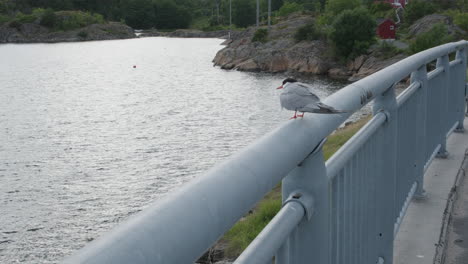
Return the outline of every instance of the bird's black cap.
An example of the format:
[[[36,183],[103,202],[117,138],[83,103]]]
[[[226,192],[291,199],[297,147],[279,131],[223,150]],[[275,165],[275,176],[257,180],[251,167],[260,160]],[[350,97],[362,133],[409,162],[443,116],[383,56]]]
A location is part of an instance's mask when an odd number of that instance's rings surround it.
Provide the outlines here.
[[[289,82],[289,83],[293,83],[298,81],[297,80],[293,78],[289,78],[291,77],[285,79],[285,81],[284,79],[282,83],[283,85]]]

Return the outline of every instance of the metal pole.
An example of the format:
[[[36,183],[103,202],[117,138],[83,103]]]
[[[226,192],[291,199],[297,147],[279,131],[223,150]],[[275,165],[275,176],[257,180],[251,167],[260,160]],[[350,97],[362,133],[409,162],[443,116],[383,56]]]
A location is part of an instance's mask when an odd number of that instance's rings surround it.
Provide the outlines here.
[[[394,220],[395,206],[396,179],[397,173],[396,167],[397,165],[397,157],[398,113],[396,97],[395,96],[395,84],[382,94],[377,96],[374,101],[373,114],[376,115],[382,111],[387,117],[387,121],[382,127],[380,133],[382,133],[381,141],[376,143],[380,148],[379,152],[383,154],[379,155],[381,159],[380,166],[381,174],[375,175],[376,185],[379,194],[376,198],[377,210],[376,209],[375,238],[374,243],[379,257],[387,263],[393,263]]]
[[[257,0],[257,4],[256,15],[256,26],[259,27],[259,16],[260,10],[259,12],[260,8],[260,0]]]
[[[424,176],[426,160],[426,155],[427,149],[426,145],[427,139],[426,141],[427,113],[427,93],[428,85],[427,72],[427,68],[425,64],[412,73],[410,79],[411,83],[420,83],[421,94],[418,99],[417,106],[418,107],[417,114],[418,117],[416,121],[418,124],[419,129],[420,127],[419,135],[416,139],[418,148],[418,154],[416,160],[415,172],[417,185],[417,189],[415,193],[415,198],[421,199],[427,196],[424,189]]]
[[[467,49],[466,47],[462,49],[457,51],[456,55],[456,59],[460,59],[461,61],[463,71],[462,76],[457,76],[457,81],[459,77],[462,81],[459,85],[458,83],[456,84],[461,86],[456,88],[457,89],[461,89],[461,93],[460,94],[462,98],[463,96],[463,92],[466,99],[468,95],[467,92],[466,81],[467,55]],[[465,101],[462,101],[460,105],[461,108],[458,110],[462,110],[459,113],[458,122],[459,120],[458,126],[456,129],[457,132],[462,132],[465,130],[463,125],[465,108]],[[468,114],[468,110],[467,108],[467,112]]]
[[[270,28],[271,24],[271,0],[268,0],[268,28]]]
[[[231,39],[232,23],[232,0],[230,0],[229,3],[229,34],[228,38]]]
[[[314,260],[314,263],[329,264],[330,262],[331,243],[330,238],[330,204],[329,183],[326,169],[324,161],[322,148],[324,140],[316,148],[316,150],[297,167],[284,178],[282,184],[282,189],[283,201],[297,189],[301,189],[313,196],[314,202],[314,213],[312,221],[302,221],[288,239],[285,246],[281,247],[276,256],[277,264],[310,263],[310,260]]]
[[[448,128],[448,124],[447,120],[450,120],[447,118],[448,112],[448,95],[449,91],[448,90],[450,86],[450,64],[448,55],[445,55],[437,59],[436,68],[443,68],[443,87],[436,87],[442,90],[442,98],[440,98],[442,106],[440,112],[441,121],[442,125],[438,127],[440,128],[439,132],[441,148],[439,150],[436,157],[441,158],[448,158],[448,153],[446,145],[446,132]]]

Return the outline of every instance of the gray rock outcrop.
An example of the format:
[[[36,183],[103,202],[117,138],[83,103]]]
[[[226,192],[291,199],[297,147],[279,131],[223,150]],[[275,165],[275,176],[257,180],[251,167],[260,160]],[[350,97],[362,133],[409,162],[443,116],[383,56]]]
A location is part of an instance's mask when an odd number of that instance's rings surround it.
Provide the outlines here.
[[[80,41],[101,40],[121,39],[134,38],[135,36],[133,29],[119,22],[110,22],[105,24],[94,24],[78,29],[67,31],[52,31],[40,25],[32,23],[28,23],[22,24],[17,27],[12,27],[7,24],[0,26],[0,43],[43,43],[66,42]]]
[[[322,74],[326,74],[332,65],[329,58],[326,55],[328,50],[325,42],[320,40],[295,43],[293,36],[299,27],[314,21],[310,16],[295,15],[285,20],[281,21],[270,28],[268,35],[268,41],[264,43],[260,42],[251,42],[257,28],[251,28],[239,33],[228,42],[226,47],[218,52],[213,61],[215,65],[225,69],[236,69],[244,71],[259,71],[276,72],[293,71],[303,73]]]
[[[453,24],[452,20],[449,16],[438,14],[432,14],[423,17],[416,21],[410,26],[408,34],[408,38],[413,38],[419,34],[427,32],[432,29],[433,26],[440,23],[447,25],[447,30],[449,35],[456,35],[454,36],[462,35],[460,36],[466,35],[466,32],[457,26]]]
[[[192,38],[227,38],[229,34],[229,30],[207,31],[196,30],[184,29],[180,29],[170,32],[162,32],[155,29],[149,30],[142,30],[138,37],[154,37],[158,36],[169,37]],[[231,34],[232,35],[238,34],[238,31],[232,31]]]

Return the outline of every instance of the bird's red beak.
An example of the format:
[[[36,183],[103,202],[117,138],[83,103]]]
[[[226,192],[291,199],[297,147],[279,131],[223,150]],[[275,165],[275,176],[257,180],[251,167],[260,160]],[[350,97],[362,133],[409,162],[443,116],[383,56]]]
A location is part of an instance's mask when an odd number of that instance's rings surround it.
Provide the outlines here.
[[[282,85],[277,88],[275,89],[283,89],[283,85]]]

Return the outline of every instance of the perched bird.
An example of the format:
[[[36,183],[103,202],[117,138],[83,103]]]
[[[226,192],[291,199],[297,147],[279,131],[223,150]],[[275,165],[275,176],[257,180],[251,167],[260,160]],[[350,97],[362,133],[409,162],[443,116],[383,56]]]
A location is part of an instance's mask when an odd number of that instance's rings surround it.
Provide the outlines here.
[[[288,110],[296,111],[294,115],[291,119],[304,116],[305,112],[327,114],[344,113],[348,111],[338,110],[332,107],[321,102],[319,97],[310,91],[309,86],[296,80],[292,78],[288,78],[283,81],[283,84],[276,89],[284,89],[280,96],[280,102],[282,107]],[[298,111],[303,113],[301,115],[297,115]]]

